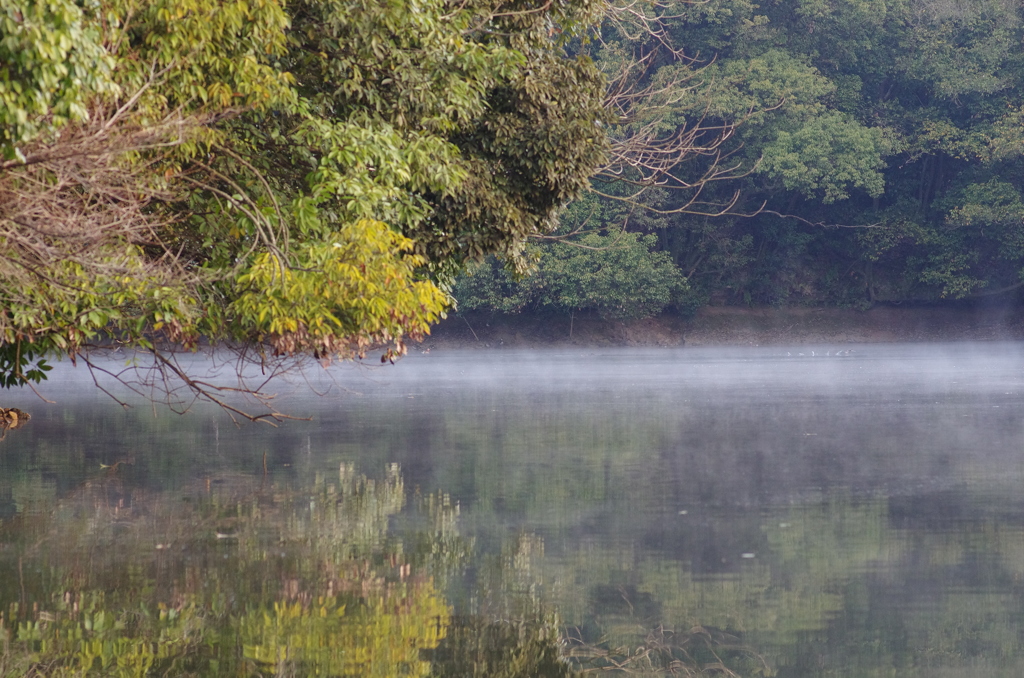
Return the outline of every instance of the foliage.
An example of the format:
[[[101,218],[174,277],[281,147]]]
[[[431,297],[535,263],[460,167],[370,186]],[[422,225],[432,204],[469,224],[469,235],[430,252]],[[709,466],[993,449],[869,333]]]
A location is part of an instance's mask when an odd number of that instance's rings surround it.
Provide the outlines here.
[[[101,28],[96,20],[99,7],[92,3],[79,4],[65,0],[50,2],[25,2],[18,0],[4,0],[0,5],[0,94],[0,156],[5,160],[25,160],[21,146],[46,133],[53,133],[66,123],[87,119],[89,99],[96,94],[112,94],[118,91],[111,72],[114,66],[114,58],[102,47]]]
[[[863,126],[841,114],[833,114],[817,118],[794,132],[780,131],[774,142],[764,147],[764,157],[758,170],[767,175],[780,178],[785,189],[798,191],[809,197],[819,197],[822,203],[827,205],[850,197],[849,188],[861,188],[873,197],[882,195],[885,180],[878,171],[884,166],[879,158],[887,154],[885,140],[881,132]]]
[[[488,0],[454,6],[444,1],[381,3],[365,0],[201,2],[102,0],[88,6],[28,1],[4,4],[0,54],[6,64],[1,85],[0,143],[8,160],[0,162],[0,356],[4,386],[22,385],[44,376],[36,357],[77,356],[106,336],[154,355],[163,379],[180,377],[195,395],[218,400],[215,390],[189,378],[172,354],[205,341],[257,348],[250,356],[361,357],[370,346],[383,345],[385,358],[402,354],[406,338],[421,339],[449,301],[436,284],[465,262],[496,251],[519,265],[526,238],[553,229],[560,207],[581,192],[606,150],[601,76],[587,57],[568,54],[565,41],[551,42],[554,26],[568,38],[583,33],[600,16],[601,2],[582,0],[521,12]]]
[[[590,310],[612,319],[637,319],[655,315],[671,304],[685,306],[689,290],[686,280],[665,254],[651,250],[657,241],[654,235],[642,236],[628,231],[613,235],[588,234],[573,240],[542,245],[536,272],[527,277],[518,279],[495,259],[486,261],[461,278],[453,291],[461,310],[488,308],[512,314],[527,309],[566,312]]]
[[[446,300],[435,286],[425,281],[415,281],[415,267],[426,262],[421,256],[394,257],[394,253],[412,250],[412,242],[390,230],[382,223],[364,220],[345,225],[328,243],[308,243],[293,253],[292,265],[287,265],[272,253],[262,253],[255,258],[251,267],[236,278],[239,292],[227,311],[234,323],[250,329],[256,341],[267,342],[279,353],[311,352],[316,356],[360,354],[372,343],[386,343],[401,338],[405,332],[417,338],[426,334]]]
[[[665,136],[687,136],[700,127],[700,155],[672,157],[671,168],[646,187],[653,174],[625,166],[615,177],[602,174],[593,187],[601,197],[588,228],[616,228],[626,220],[613,204],[624,201],[633,208],[629,229],[658,234],[658,249],[671,255],[701,303],[829,305],[864,308],[879,302],[929,302],[1009,293],[1024,287],[1023,230],[1018,196],[1022,194],[1022,61],[1017,47],[1024,36],[1024,16],[1017,4],[991,0],[964,3],[891,0],[808,0],[754,4],[745,0],[713,0],[705,3],[663,2],[656,11],[631,6],[632,23],[607,21],[590,53],[609,75],[633,59],[630,88],[610,80],[636,96],[610,131],[614,138],[652,129]]]

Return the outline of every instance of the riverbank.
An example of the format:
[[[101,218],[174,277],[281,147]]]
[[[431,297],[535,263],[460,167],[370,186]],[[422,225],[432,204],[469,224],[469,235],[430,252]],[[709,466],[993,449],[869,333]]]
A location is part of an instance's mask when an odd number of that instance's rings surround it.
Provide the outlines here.
[[[1024,309],[1007,307],[879,307],[864,311],[829,308],[781,308],[706,307],[690,318],[668,315],[636,321],[622,322],[604,320],[593,314],[557,315],[504,315],[481,313],[454,314],[437,326],[419,349],[563,346],[664,346],[845,344],[890,342],[983,341],[1024,339]]]

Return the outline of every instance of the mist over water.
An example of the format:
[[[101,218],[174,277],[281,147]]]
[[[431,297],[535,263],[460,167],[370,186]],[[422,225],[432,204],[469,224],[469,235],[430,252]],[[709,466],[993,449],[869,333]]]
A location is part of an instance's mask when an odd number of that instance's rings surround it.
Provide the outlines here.
[[[7,498],[0,567],[10,574],[23,554],[11,520],[56,512],[122,460],[117,501],[152,514],[146,503],[197,501],[217,488],[245,486],[301,495],[359,474],[406,497],[374,523],[389,534],[381,543],[428,544],[418,500],[440,496],[457,510],[452,524],[468,550],[452,565],[414,565],[430,572],[451,612],[507,619],[543,609],[587,642],[643,642],[643,629],[707,629],[743,649],[734,666],[756,676],[754,656],[778,676],[854,675],[937,675],[931,669],[1015,676],[1024,647],[1024,499],[1024,345],[1018,343],[442,352],[412,355],[395,365],[312,366],[280,386],[278,408],[313,420],[236,428],[217,409],[199,404],[183,418],[138,407],[124,413],[78,372],[62,364],[42,391],[59,402],[47,406],[18,391],[2,404],[32,412],[32,422],[0,443],[0,505]],[[156,547],[135,536],[137,566],[147,568]],[[0,583],[0,610],[25,594]],[[61,558],[36,550],[40,569]],[[42,579],[34,590],[45,600]]]
[[[685,470],[657,482],[692,482],[693,476],[707,475],[707,482],[731,486],[714,501],[740,504],[794,492],[801,494],[839,485],[858,491],[910,492],[913,488],[948,487],[988,474],[993,481],[1009,483],[1021,477],[1024,391],[1024,352],[1020,344],[872,345],[841,348],[618,349],[612,350],[472,352],[411,357],[395,368],[352,372],[340,381],[359,392],[344,395],[345,406],[336,410],[330,397],[317,403],[319,426],[343,436],[355,427],[384,432],[397,412],[422,417],[427,431],[453,416],[465,427],[492,430],[514,456],[517,442],[500,429],[502,421],[515,420],[518,426],[555,434],[561,422],[566,426],[547,449],[549,461],[590,442],[566,434],[586,435],[587,429],[615,430],[613,441],[632,431],[654,446],[636,455],[638,464],[685,460]],[[389,413],[385,419],[370,413],[377,406]]]

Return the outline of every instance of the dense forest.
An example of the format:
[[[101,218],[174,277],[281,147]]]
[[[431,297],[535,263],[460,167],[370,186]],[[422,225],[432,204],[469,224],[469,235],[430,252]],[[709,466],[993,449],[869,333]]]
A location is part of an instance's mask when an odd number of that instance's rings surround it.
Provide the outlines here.
[[[996,296],[1012,301],[1024,278],[1024,119],[1022,6],[1006,0],[766,0],[712,0],[637,5],[575,48],[592,56],[614,87],[626,88],[632,98],[611,127],[612,136],[636,136],[639,130],[656,130],[660,141],[687,137],[693,151],[659,174],[640,161],[622,171],[597,173],[590,192],[564,212],[559,237],[535,240],[535,275],[519,279],[494,259],[461,278],[454,291],[462,310],[592,310],[612,318],[644,317],[668,308],[686,312],[707,304],[869,307],[875,303],[926,302]]]
[[[175,356],[208,345],[231,348],[266,375],[305,359],[352,358],[379,346],[385,361],[400,354],[451,309],[592,311],[623,319],[713,304],[869,306],[877,302],[932,301],[1010,294],[1024,285],[1024,204],[1020,192],[1024,131],[1021,6],[1001,0],[772,0],[654,0],[643,2],[491,0],[378,3],[370,0],[243,1],[149,0],[0,0],[0,387],[24,386],[45,378],[48,357],[82,359],[114,343],[142,352],[150,361],[132,377],[142,393],[183,387],[192,396],[220,400],[217,389],[194,379]]]

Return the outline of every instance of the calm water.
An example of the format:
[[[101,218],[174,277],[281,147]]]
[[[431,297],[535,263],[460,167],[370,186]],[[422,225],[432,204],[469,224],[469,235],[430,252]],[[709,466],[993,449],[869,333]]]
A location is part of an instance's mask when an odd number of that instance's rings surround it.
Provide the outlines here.
[[[0,637],[0,673],[54,675],[60,667],[106,675],[491,675],[561,675],[623,663],[632,671],[668,676],[723,665],[741,676],[1020,676],[1024,669],[1024,346],[1020,343],[727,349],[446,352],[412,356],[395,366],[316,369],[279,387],[281,409],[313,420],[235,427],[221,412],[201,405],[182,417],[141,405],[126,412],[95,390],[83,373],[61,365],[43,390],[53,406],[16,391],[0,403],[31,412],[31,423],[0,440]]]

